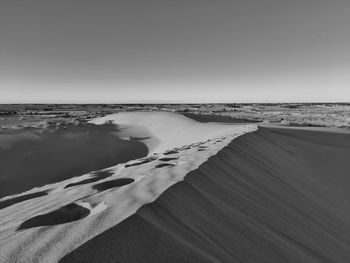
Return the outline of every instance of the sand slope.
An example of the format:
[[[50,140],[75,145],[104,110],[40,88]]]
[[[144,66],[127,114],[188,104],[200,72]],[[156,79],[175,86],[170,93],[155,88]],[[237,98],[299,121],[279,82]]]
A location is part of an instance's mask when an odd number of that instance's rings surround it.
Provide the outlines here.
[[[342,263],[349,262],[350,254],[350,214],[349,205],[350,135],[310,131],[302,131],[295,129],[274,129],[260,128],[257,132],[246,134],[236,139],[197,169],[186,176],[185,180],[174,185],[162,194],[156,201],[141,208],[133,215],[114,227],[89,241],[64,258],[61,262],[265,262],[327,262]]]
[[[256,125],[234,125],[198,123],[183,116],[171,113],[124,113],[109,116],[92,121],[99,125],[109,120],[118,124],[126,139],[145,142],[150,149],[149,156],[98,171],[93,171],[87,174],[31,190],[16,196],[7,197],[0,199],[3,205],[0,211],[0,262],[56,262],[65,255],[82,245],[95,236],[101,234],[134,214],[140,207],[157,199],[166,189],[182,180],[191,171],[196,169],[211,156],[218,152],[235,138],[243,134],[257,129]]]
[[[103,124],[109,121],[118,125],[118,128],[122,131],[118,132],[118,136],[128,138],[132,138],[141,141],[147,145],[151,153],[162,152],[176,147],[180,147],[201,141],[205,141],[217,137],[234,133],[243,129],[240,127],[257,127],[254,125],[242,125],[234,128],[234,125],[228,125],[217,123],[201,123],[186,117],[180,114],[165,112],[125,112],[123,113],[113,114],[100,118],[91,121],[91,123],[98,124]]]

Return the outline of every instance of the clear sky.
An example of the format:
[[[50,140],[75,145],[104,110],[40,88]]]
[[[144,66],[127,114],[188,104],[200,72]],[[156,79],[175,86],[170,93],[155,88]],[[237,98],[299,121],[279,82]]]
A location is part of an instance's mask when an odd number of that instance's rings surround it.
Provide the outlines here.
[[[241,102],[350,101],[350,0],[226,0],[110,0],[0,0],[0,103],[21,102],[223,102]]]

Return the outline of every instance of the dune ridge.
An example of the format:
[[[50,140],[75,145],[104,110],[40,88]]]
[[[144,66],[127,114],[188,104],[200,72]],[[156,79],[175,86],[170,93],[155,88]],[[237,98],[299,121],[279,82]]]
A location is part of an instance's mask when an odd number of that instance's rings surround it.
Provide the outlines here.
[[[259,128],[258,131],[246,134],[234,140],[198,168],[187,175],[184,180],[172,186],[153,202],[141,207],[136,213],[119,224],[92,239],[62,259],[61,262],[241,262],[311,262],[347,263],[350,257],[350,238],[349,177],[350,135],[336,133],[290,129]]]
[[[227,125],[220,123],[201,123],[180,114],[165,112],[122,112],[124,113],[113,114],[100,118],[95,119],[89,122],[98,125],[103,124],[107,122],[111,122],[117,125],[120,132],[118,132],[118,136],[127,138],[134,137],[139,137],[142,142],[146,144],[151,154],[157,152],[163,152],[170,149],[180,147],[201,141],[205,141],[213,138],[222,136],[224,134],[230,134],[235,128],[239,131],[243,127],[258,127],[255,125],[250,124],[242,125]]]
[[[147,157],[134,160],[98,171],[93,171],[87,174],[31,190],[17,196],[26,195],[46,191],[47,195],[37,197],[19,202],[0,210],[0,262],[56,262],[65,255],[97,235],[118,224],[135,213],[140,207],[157,199],[159,195],[171,186],[183,180],[186,174],[196,169],[211,156],[215,154],[235,138],[243,134],[257,129],[257,125],[242,125],[202,124],[177,114],[171,113],[136,113],[122,113],[101,118],[91,121],[97,124],[102,124],[109,120],[115,123],[123,130],[124,137],[132,140],[136,137],[147,145],[150,150]],[[52,215],[63,215],[63,220],[51,220]],[[0,201],[8,200],[3,197]],[[24,227],[19,227],[25,222]]]

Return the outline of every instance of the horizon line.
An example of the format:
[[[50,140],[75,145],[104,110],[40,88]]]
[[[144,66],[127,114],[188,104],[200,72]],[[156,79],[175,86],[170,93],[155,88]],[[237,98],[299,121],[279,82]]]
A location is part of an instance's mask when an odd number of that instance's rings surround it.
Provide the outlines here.
[[[111,105],[118,104],[122,104],[120,105],[127,104],[299,104],[350,104],[350,101],[334,101],[336,102],[328,101],[286,101],[252,102],[236,102],[232,101],[222,102],[195,102],[173,101],[135,101],[113,102],[94,102],[72,101],[68,101],[62,102],[64,101],[56,102],[58,101],[46,102],[34,102],[36,101],[28,102],[1,102],[0,100],[0,105],[23,104],[39,104],[37,105],[44,104],[56,104],[65,105],[70,104],[79,105],[88,104],[92,105],[107,104]]]

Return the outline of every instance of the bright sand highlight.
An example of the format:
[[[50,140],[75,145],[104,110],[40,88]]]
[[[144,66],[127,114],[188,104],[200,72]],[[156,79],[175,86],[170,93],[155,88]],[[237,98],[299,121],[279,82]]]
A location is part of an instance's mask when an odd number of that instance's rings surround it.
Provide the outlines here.
[[[257,125],[235,125],[211,123],[200,123],[177,114],[160,112],[133,112],[110,115],[90,122],[97,124],[102,124],[109,121],[117,124],[119,129],[118,135],[130,140],[137,140],[146,144],[149,149],[149,155],[144,158],[117,165],[100,171],[96,171],[60,182],[33,189],[17,196],[2,198],[0,203],[26,194],[34,197],[0,209],[0,248],[1,262],[56,262],[61,258],[95,236],[116,225],[136,212],[142,206],[153,201],[168,188],[174,184],[183,180],[186,174],[196,169],[211,156],[215,154],[237,137],[246,133],[257,130]],[[38,192],[47,194],[34,194]]]

